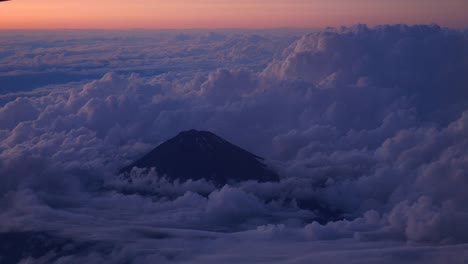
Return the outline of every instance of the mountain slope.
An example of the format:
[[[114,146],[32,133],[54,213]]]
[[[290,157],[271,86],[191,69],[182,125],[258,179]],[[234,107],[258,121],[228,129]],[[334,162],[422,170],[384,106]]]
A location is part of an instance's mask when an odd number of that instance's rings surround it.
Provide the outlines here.
[[[122,173],[128,173],[133,167],[144,168],[148,168],[155,167],[157,171],[160,175],[165,175],[171,179],[177,179],[184,180],[191,179],[195,180],[202,179],[210,180],[219,185],[225,184],[231,182],[237,182],[249,180],[256,180],[262,182],[278,180],[278,175],[274,172],[266,167],[261,158],[239,147],[232,144],[211,132],[205,131],[190,130],[182,132],[175,137],[163,143],[140,159],[119,171]]]

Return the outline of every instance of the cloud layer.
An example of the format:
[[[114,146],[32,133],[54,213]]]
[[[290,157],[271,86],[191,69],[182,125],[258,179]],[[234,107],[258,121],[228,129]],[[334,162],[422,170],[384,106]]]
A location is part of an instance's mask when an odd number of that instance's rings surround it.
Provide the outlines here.
[[[57,263],[138,263],[171,262],[204,263],[274,262],[281,263],[377,263],[464,263],[468,241],[467,172],[468,166],[468,39],[466,33],[434,26],[383,26],[372,28],[360,25],[351,28],[329,29],[304,35],[298,39],[280,34],[166,33],[155,52],[162,61],[148,60],[148,53],[142,54],[138,61],[147,60],[149,67],[169,66],[172,70],[150,75],[107,73],[101,78],[83,83],[70,83],[32,91],[2,95],[4,104],[0,109],[0,158],[1,232],[43,232],[64,239],[80,250],[57,250],[30,262]],[[245,182],[219,189],[207,181],[171,182],[153,171],[132,171],[132,185],[115,174],[119,169],[178,132],[192,128],[210,130],[247,149],[266,157],[269,165],[283,176],[278,183]],[[139,35],[138,41],[126,40],[125,52],[141,52],[152,47],[153,39]],[[88,46],[94,37],[87,35],[69,42]],[[132,62],[127,58],[111,69],[133,68]],[[172,61],[164,50],[175,52],[180,46],[185,50]],[[66,73],[76,73],[79,66],[71,66]],[[84,50],[82,56],[92,58],[92,52]],[[99,46],[99,50],[113,52],[110,47]],[[73,56],[67,56],[57,62],[69,61]],[[66,53],[57,44],[56,53]],[[13,60],[7,53],[1,60]],[[274,50],[283,45],[284,51]]]

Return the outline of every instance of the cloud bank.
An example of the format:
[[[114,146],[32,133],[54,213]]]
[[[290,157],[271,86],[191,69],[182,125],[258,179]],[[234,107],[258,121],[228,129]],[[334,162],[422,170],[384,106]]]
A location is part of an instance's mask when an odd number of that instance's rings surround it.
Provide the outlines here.
[[[40,234],[54,237],[59,245],[44,249],[47,253],[21,263],[152,263],[156,262],[217,263],[261,262],[284,263],[444,263],[465,263],[468,239],[467,175],[468,163],[468,39],[466,33],[436,26],[381,26],[373,28],[359,25],[351,28],[329,29],[302,36],[278,52],[267,48],[269,39],[284,43],[286,37],[275,35],[177,34],[168,36],[157,52],[165,62],[148,61],[150,66],[175,64],[172,70],[152,75],[107,73],[101,78],[83,83],[70,83],[32,91],[2,95],[4,104],[0,109],[0,159],[1,231]],[[132,172],[132,185],[116,175],[119,169],[178,132],[192,128],[210,130],[247,149],[266,157],[269,165],[282,175],[281,181],[273,183],[244,182],[218,189],[208,181],[171,182],[153,170]],[[173,43],[190,46],[172,62],[164,50],[177,51]],[[125,50],[142,51],[138,41],[130,41]],[[70,42],[88,44],[90,36]],[[226,56],[217,64],[209,56]],[[138,35],[145,47],[150,47],[148,40]],[[76,67],[66,71],[76,74]],[[205,59],[209,66],[198,64]],[[122,60],[121,65],[133,66]]]

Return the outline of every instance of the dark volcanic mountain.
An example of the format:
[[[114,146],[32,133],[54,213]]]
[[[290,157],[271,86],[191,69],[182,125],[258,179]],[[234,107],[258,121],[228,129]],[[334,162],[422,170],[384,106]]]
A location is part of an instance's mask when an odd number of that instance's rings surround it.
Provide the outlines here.
[[[130,172],[133,167],[144,168],[148,168],[155,167],[157,171],[160,175],[165,175],[171,179],[178,179],[182,180],[193,179],[193,180],[204,179],[212,181],[217,184],[221,185],[231,182],[237,182],[249,180],[256,180],[262,182],[278,180],[278,175],[266,167],[261,158],[239,147],[232,144],[211,132],[205,131],[190,130],[182,132],[175,137],[163,143],[143,157],[132,164],[122,169],[120,173]]]

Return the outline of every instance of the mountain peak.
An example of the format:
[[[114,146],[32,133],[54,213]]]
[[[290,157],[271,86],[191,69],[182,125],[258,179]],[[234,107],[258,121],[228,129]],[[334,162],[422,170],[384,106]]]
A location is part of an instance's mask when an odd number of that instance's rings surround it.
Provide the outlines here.
[[[211,132],[192,129],[193,130],[184,131],[179,133],[175,138],[176,139],[183,140],[187,139],[188,140],[205,141],[214,140],[220,141],[224,141],[224,140],[215,134]]]
[[[278,175],[269,169],[263,162],[263,158],[255,155],[227,141],[213,133],[208,131],[193,130],[195,129],[181,132],[176,136],[161,144],[137,161],[121,170],[121,173],[129,172],[133,167],[144,168],[150,168],[155,167],[158,173],[172,179],[186,180],[191,179],[195,180],[204,179],[212,181],[218,185],[222,185],[231,182],[237,182],[249,180],[256,180],[262,182],[278,180]]]

